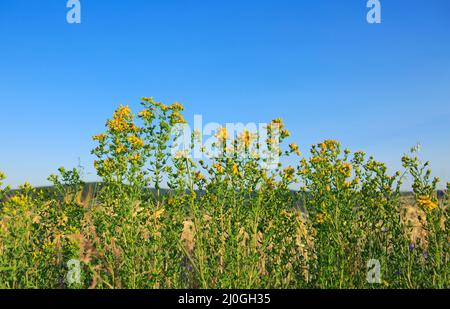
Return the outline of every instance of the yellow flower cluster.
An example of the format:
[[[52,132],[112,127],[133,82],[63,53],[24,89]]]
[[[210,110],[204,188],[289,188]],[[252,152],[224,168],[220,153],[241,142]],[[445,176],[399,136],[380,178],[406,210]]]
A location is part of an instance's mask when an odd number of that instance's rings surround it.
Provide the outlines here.
[[[109,158],[108,158],[102,161],[104,170],[107,174],[108,173],[114,171],[115,167],[114,161]]]
[[[116,151],[117,154],[120,154],[126,151],[125,147],[121,144],[117,146]]]
[[[113,117],[112,119],[107,122],[107,125],[110,130],[114,132],[119,132],[117,133],[128,131],[137,131],[138,129],[132,122],[133,116],[130,109],[128,105],[126,106],[120,105],[120,107],[114,112]]]
[[[238,165],[235,163],[234,165],[233,163],[232,170],[233,174],[236,175],[239,173]]]
[[[25,206],[27,202],[27,198],[25,196],[21,195],[18,195],[11,197],[10,202],[16,205],[21,207]]]
[[[325,213],[318,213],[315,218],[316,223],[321,224],[325,222],[327,217]]]
[[[161,110],[165,112],[169,110],[169,106],[168,106],[161,102],[156,102],[152,99],[154,98],[145,98],[143,99],[156,107],[161,109]]]
[[[6,176],[1,170],[0,173],[0,185],[1,187],[3,183],[2,182],[5,178],[6,180]],[[0,187],[0,193],[1,195],[1,191],[2,191]]]
[[[146,109],[139,112],[138,116],[143,119],[146,120],[152,120],[150,119],[154,118],[154,114],[150,111]]]
[[[138,149],[144,147],[144,142],[138,137],[134,135],[130,135],[132,136],[128,136],[127,139],[132,145],[135,149]]]
[[[350,163],[343,163],[340,167],[340,172],[346,177],[350,177],[351,175],[352,167]]]
[[[324,161],[326,160],[322,157],[316,156],[312,156],[314,157],[310,157],[309,161],[311,162],[309,163],[315,164],[319,164]]]
[[[289,145],[291,153],[297,153],[295,154],[300,155],[300,153],[298,145],[294,143],[293,143]]]
[[[183,116],[179,113],[178,112],[174,112],[169,116],[171,125],[180,124],[186,123],[186,121]]]
[[[19,186],[19,189],[27,192],[29,191],[33,191],[33,187],[32,186],[29,182],[25,182],[24,184]]]
[[[99,134],[97,135],[92,137],[93,140],[98,140],[96,141],[103,142],[105,139],[105,134]]]
[[[267,144],[268,146],[278,148],[280,144],[280,140],[274,137],[271,137],[267,138]]]
[[[206,180],[204,175],[203,175],[199,172],[195,172],[195,177],[198,181],[202,181]]]
[[[308,172],[308,164],[305,158],[302,158],[300,161],[300,172],[302,175],[306,175]]]
[[[437,203],[436,203],[428,196],[420,196],[417,198],[417,202],[420,207],[426,210],[432,210],[436,208],[437,207]]]
[[[171,111],[176,112],[183,111],[184,110],[184,106],[181,104],[177,102],[174,102],[174,103],[170,105],[166,105],[161,102],[154,102],[153,105],[155,105],[157,107],[162,108],[160,109],[164,111],[173,110]]]
[[[268,132],[273,133],[273,130],[276,129],[278,130],[278,134],[279,133],[281,138],[285,138],[290,136],[290,132],[286,129],[284,123],[283,123],[281,118],[277,118],[277,119],[272,120],[271,124],[268,127]]]
[[[218,174],[222,174],[224,171],[224,169],[221,164],[217,163],[215,163],[213,164],[214,170],[215,168]]]
[[[286,180],[290,181],[294,179],[295,169],[293,167],[289,166],[285,168],[283,172],[283,176]]]
[[[320,148],[324,151],[328,150],[333,152],[338,146],[338,142],[335,140],[333,140],[329,139],[331,140],[326,140],[323,142],[318,144],[319,148]]]
[[[252,135],[250,131],[246,130],[245,130],[237,136],[243,146],[246,148],[248,148],[252,142]]]
[[[174,111],[182,111],[184,110],[184,106],[181,104],[177,102],[173,103],[173,104],[169,106],[169,110],[170,109]]]
[[[136,163],[140,161],[141,160],[141,156],[138,154],[133,154],[130,158],[130,160],[132,163]]]
[[[222,127],[218,129],[217,132],[216,136],[219,141],[222,142],[226,141],[228,138],[228,133],[226,128],[224,127]]]

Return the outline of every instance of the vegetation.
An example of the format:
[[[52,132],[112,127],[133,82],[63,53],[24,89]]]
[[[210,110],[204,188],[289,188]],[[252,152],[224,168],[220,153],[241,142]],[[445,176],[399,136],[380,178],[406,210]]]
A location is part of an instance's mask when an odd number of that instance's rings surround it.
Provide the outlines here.
[[[327,140],[312,146],[309,157],[304,157],[294,143],[283,149],[289,134],[281,120],[276,118],[268,125],[265,145],[251,132],[243,131],[234,139],[225,128],[218,130],[212,149],[217,155],[206,161],[193,159],[183,149],[172,156],[172,150],[178,143],[179,132],[174,134],[172,129],[185,122],[182,116],[183,106],[177,103],[168,106],[148,98],[142,98],[143,109],[136,118],[127,106],[120,106],[106,124],[105,132],[94,137],[98,145],[92,152],[97,158],[94,164],[103,181],[89,198],[82,198],[83,182],[77,169],[60,168],[58,174],[49,177],[54,186],[52,190],[35,189],[26,184],[13,194],[6,188],[0,189],[0,287],[5,288],[449,288],[449,184],[443,197],[438,199],[435,188],[440,180],[431,178],[431,170],[416,157],[417,148],[402,158],[404,173],[389,174],[386,166],[361,152],[352,153],[333,140]],[[281,157],[281,162],[289,157],[296,157],[297,166],[285,166],[280,163],[270,169],[266,168],[270,158],[254,150],[263,146]],[[406,206],[400,193],[400,186],[406,177],[412,178],[413,203]],[[380,278],[372,277],[371,259],[379,262]],[[73,265],[80,267],[79,280],[69,276]],[[161,188],[166,182],[169,190],[164,193]],[[195,140],[200,137],[194,132],[190,139]],[[0,172],[0,188],[5,176]]]

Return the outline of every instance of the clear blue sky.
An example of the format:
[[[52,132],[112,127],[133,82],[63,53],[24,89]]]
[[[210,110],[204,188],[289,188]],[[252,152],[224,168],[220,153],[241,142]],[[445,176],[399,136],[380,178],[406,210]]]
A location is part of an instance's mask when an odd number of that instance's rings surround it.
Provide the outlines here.
[[[435,174],[448,181],[450,177],[450,0],[382,0],[382,24],[372,25],[366,22],[366,0],[321,0],[309,1],[291,0],[211,0],[205,1],[183,0],[130,0],[124,1],[82,0],[82,24],[73,26],[66,22],[66,0],[1,0],[0,5],[0,168],[8,174],[8,184],[15,186],[27,180],[34,185],[46,184],[46,177],[60,166],[72,167],[77,165],[79,157],[93,178],[91,149],[94,145],[90,136],[102,132],[105,121],[119,103],[129,104],[136,109],[141,96],[151,96],[168,103],[177,100],[185,104],[187,121],[193,122],[193,114],[202,114],[205,122],[265,122],[275,117],[283,118],[303,152],[307,153],[306,147],[325,138],[335,138],[353,150],[365,150],[393,168],[400,168],[400,156],[419,141],[422,145],[424,158],[432,161]]]

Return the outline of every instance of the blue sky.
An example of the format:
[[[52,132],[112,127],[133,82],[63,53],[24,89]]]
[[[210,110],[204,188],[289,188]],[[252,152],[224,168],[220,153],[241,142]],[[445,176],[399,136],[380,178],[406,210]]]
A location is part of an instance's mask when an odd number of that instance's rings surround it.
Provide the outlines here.
[[[168,103],[179,101],[186,105],[186,119],[192,123],[194,114],[203,114],[203,122],[266,122],[275,117],[282,117],[293,134],[291,141],[298,143],[305,154],[310,145],[326,138],[338,139],[352,150],[365,150],[394,169],[400,168],[400,156],[419,141],[422,145],[422,157],[431,161],[435,173],[445,181],[450,180],[450,17],[450,2],[446,0],[382,0],[382,24],[375,25],[366,23],[366,0],[325,1],[247,0],[171,1],[130,0],[126,1],[82,0],[82,24],[76,25],[66,23],[66,0],[1,0],[0,6],[0,169],[8,174],[8,183],[14,187],[27,180],[34,185],[46,184],[46,177],[60,166],[72,167],[78,165],[78,157],[93,180],[94,173],[90,151],[94,144],[89,137],[102,131],[105,121],[119,103],[128,104],[136,110],[141,96],[151,96]]]

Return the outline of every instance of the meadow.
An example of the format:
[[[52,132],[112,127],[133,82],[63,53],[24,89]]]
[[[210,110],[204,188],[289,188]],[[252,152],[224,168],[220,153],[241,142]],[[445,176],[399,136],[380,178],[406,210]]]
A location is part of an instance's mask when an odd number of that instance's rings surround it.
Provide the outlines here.
[[[91,152],[96,158],[94,165],[103,182],[90,187],[88,194],[79,169],[59,168],[57,173],[48,177],[53,185],[51,189],[34,188],[26,183],[15,192],[1,185],[7,176],[0,172],[0,288],[132,288],[412,288],[450,288],[449,243],[449,184],[438,198],[439,179],[433,178],[429,163],[420,161],[416,147],[402,157],[404,171],[390,172],[386,165],[360,151],[354,152],[342,147],[338,141],[326,140],[311,146],[308,155],[302,154],[298,146],[288,141],[290,133],[279,118],[268,123],[264,144],[251,132],[245,130],[232,137],[224,127],[218,130],[212,147],[217,155],[207,160],[195,160],[185,151],[171,153],[176,140],[172,128],[184,123],[183,106],[178,103],[168,105],[143,97],[141,110],[135,116],[128,106],[119,106],[106,123],[105,132],[93,137],[97,145]],[[272,168],[266,168],[269,157],[260,155],[262,146],[281,160]],[[400,190],[406,178],[412,183],[410,196],[405,197]],[[285,165],[286,158],[294,158],[296,165]],[[190,139],[195,140],[200,137],[194,132]]]

